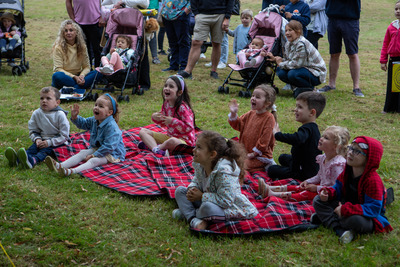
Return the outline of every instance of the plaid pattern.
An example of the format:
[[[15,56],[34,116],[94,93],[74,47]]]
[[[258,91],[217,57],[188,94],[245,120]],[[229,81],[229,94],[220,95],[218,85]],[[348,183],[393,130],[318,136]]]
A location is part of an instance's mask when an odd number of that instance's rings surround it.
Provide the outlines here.
[[[123,132],[124,143],[127,152],[125,161],[118,163],[104,165],[81,173],[81,175],[101,185],[131,195],[158,195],[167,194],[171,198],[175,198],[175,189],[179,186],[187,186],[193,178],[194,171],[192,164],[191,147],[183,145],[174,150],[171,157],[163,157],[156,155],[149,151],[138,149],[137,145],[140,140],[138,134],[141,128],[135,128]],[[297,181],[289,179],[272,182],[267,176],[265,172],[256,172],[246,175],[245,183],[242,187],[242,191],[260,212],[254,219],[239,221],[226,221],[210,224],[207,230],[200,231],[195,228],[191,231],[214,234],[221,234],[242,235],[272,232],[286,230],[303,230],[317,227],[309,223],[310,217],[314,210],[310,202],[288,202],[275,197],[268,197],[264,199],[258,195],[258,178],[263,178],[268,183],[275,185],[281,185],[285,184],[298,185]],[[72,136],[73,145],[60,147],[54,150],[59,161],[64,161],[81,150],[89,147],[89,132],[76,134]],[[149,125],[144,127],[157,132],[163,132],[163,129],[155,125]]]

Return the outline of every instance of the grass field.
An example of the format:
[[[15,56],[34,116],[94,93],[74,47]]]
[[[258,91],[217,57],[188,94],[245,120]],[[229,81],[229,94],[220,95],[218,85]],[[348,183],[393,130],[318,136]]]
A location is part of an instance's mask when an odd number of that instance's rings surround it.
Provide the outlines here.
[[[341,245],[332,231],[322,228],[306,232],[233,238],[192,235],[185,223],[171,220],[171,212],[176,206],[175,201],[165,197],[133,197],[107,189],[79,176],[63,179],[49,172],[44,164],[38,165],[32,170],[10,169],[4,156],[4,150],[9,146],[16,148],[31,146],[28,136],[28,121],[32,113],[39,105],[39,89],[51,83],[52,67],[51,48],[61,21],[67,18],[64,0],[35,0],[26,2],[25,16],[28,35],[26,42],[27,56],[31,69],[21,77],[12,77],[10,68],[4,64],[0,72],[0,239],[1,243],[16,266],[55,266],[78,265],[101,266],[162,265],[229,266],[288,266],[292,265],[331,266],[395,266],[400,264],[399,233],[400,215],[398,199],[387,208],[387,216],[395,230],[389,234],[361,236],[348,245]],[[351,93],[352,85],[346,56],[342,55],[336,91],[326,94],[328,105],[318,121],[321,131],[329,125],[347,126],[353,136],[367,135],[382,141],[384,148],[384,155],[378,171],[386,186],[395,188],[395,198],[399,199],[400,181],[399,177],[400,125],[398,114],[382,114],[386,87],[386,73],[380,70],[379,58],[382,41],[387,27],[394,18],[394,1],[384,0],[372,0],[362,2],[361,29],[359,47],[361,66],[361,86],[366,98],[356,98]],[[197,124],[203,129],[215,130],[228,137],[238,135],[227,123],[228,103],[231,98],[236,98],[240,104],[239,114],[243,114],[250,109],[249,99],[237,98],[238,89],[232,87],[229,95],[217,94],[217,88],[223,82],[209,79],[209,70],[203,65],[210,60],[210,49],[206,59],[200,60],[193,73],[194,79],[187,82],[191,96]],[[159,71],[168,66],[167,57],[161,57],[162,65],[151,65],[152,88],[141,96],[132,95],[129,103],[121,103],[122,112],[120,124],[122,130],[151,124],[150,114],[159,110],[162,102],[161,91],[163,83],[169,74]],[[282,132],[294,132],[299,126],[293,117],[294,100],[289,92],[282,92],[277,98],[279,122]],[[323,37],[320,41],[320,51],[327,64],[329,61],[327,38]],[[262,1],[242,0],[242,7],[258,11]],[[81,102],[81,116],[91,116],[93,102]],[[289,152],[290,147],[278,142],[274,152],[276,160],[280,153]],[[0,250],[0,266],[11,266],[4,252]],[[231,28],[235,28],[240,21],[236,15],[231,22]],[[219,71],[220,77],[227,77],[229,68]],[[282,83],[276,79],[277,87],[283,87]],[[73,126],[70,132],[78,132],[77,127]],[[229,62],[234,62],[234,57],[231,53]],[[68,109],[68,104],[62,104],[63,108]]]

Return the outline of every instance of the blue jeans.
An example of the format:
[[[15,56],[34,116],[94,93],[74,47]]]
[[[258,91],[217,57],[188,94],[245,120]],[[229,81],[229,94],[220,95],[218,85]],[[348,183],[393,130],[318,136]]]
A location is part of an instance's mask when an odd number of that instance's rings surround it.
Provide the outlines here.
[[[101,79],[102,78],[102,74],[94,70],[94,71],[89,72],[85,77],[85,82],[83,86],[78,85],[74,79],[67,75],[63,72],[55,72],[52,77],[52,86],[59,89],[65,86],[69,87],[73,87],[77,89],[85,89],[89,88],[92,84],[95,78],[97,72],[97,80]]]
[[[223,38],[221,46],[221,51],[220,62],[227,64],[228,60],[229,49],[229,45],[228,34],[225,32],[223,36]]]
[[[164,26],[167,34],[170,49],[171,53],[170,68],[177,70],[184,70],[186,67],[191,45],[190,40],[189,30],[190,30],[189,24],[190,20],[190,16],[183,13],[180,17],[175,20],[168,20],[164,18],[163,19]]]
[[[17,42],[17,40],[13,39],[9,40],[5,39],[6,38],[1,38],[0,41],[0,48],[6,48],[7,42],[8,41],[8,49],[9,49],[13,50]]]
[[[39,149],[34,142],[26,151],[28,158],[29,161],[32,165],[33,166],[38,163],[44,161],[44,160],[48,155],[52,155],[54,153],[53,150],[57,147],[52,147],[52,146],[45,148]]]
[[[277,74],[281,81],[292,85],[296,87],[305,88],[311,88],[320,84],[321,83],[318,77],[314,76],[310,71],[303,67],[303,68],[288,70],[280,69],[278,66],[277,70]]]

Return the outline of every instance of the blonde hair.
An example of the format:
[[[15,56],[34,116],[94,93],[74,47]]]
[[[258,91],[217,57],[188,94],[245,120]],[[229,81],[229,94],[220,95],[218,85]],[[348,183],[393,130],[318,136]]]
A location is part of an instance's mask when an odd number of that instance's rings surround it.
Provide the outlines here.
[[[260,84],[255,87],[255,89],[259,89],[263,91],[265,94],[265,102],[270,102],[270,104],[271,105],[267,106],[267,110],[271,110],[273,105],[274,105],[276,98],[276,93],[275,89],[271,86],[267,84]]]
[[[245,9],[241,12],[240,17],[241,18],[244,16],[248,16],[252,18],[253,18],[253,14],[252,10],[248,9]]]
[[[347,150],[347,146],[350,140],[350,134],[347,128],[333,125],[334,126],[329,126],[325,129],[324,134],[328,131],[332,132],[334,140],[335,145],[337,145],[337,149],[336,150],[337,154],[344,156],[346,155]]]
[[[70,19],[69,19],[62,22],[56,39],[53,45],[53,52],[58,45],[62,50],[67,59],[68,59],[68,47],[67,43],[65,39],[65,29],[67,25],[72,25],[72,26],[76,32],[76,40],[75,42],[77,50],[77,55],[78,59],[81,59],[87,53],[87,49],[84,34],[80,26]]]

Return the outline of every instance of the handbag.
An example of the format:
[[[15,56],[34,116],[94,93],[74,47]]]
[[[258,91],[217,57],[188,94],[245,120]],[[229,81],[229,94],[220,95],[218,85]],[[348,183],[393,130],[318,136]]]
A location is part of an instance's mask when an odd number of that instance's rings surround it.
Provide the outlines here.
[[[240,9],[241,5],[240,0],[235,0],[232,11],[232,15],[240,15]]]

